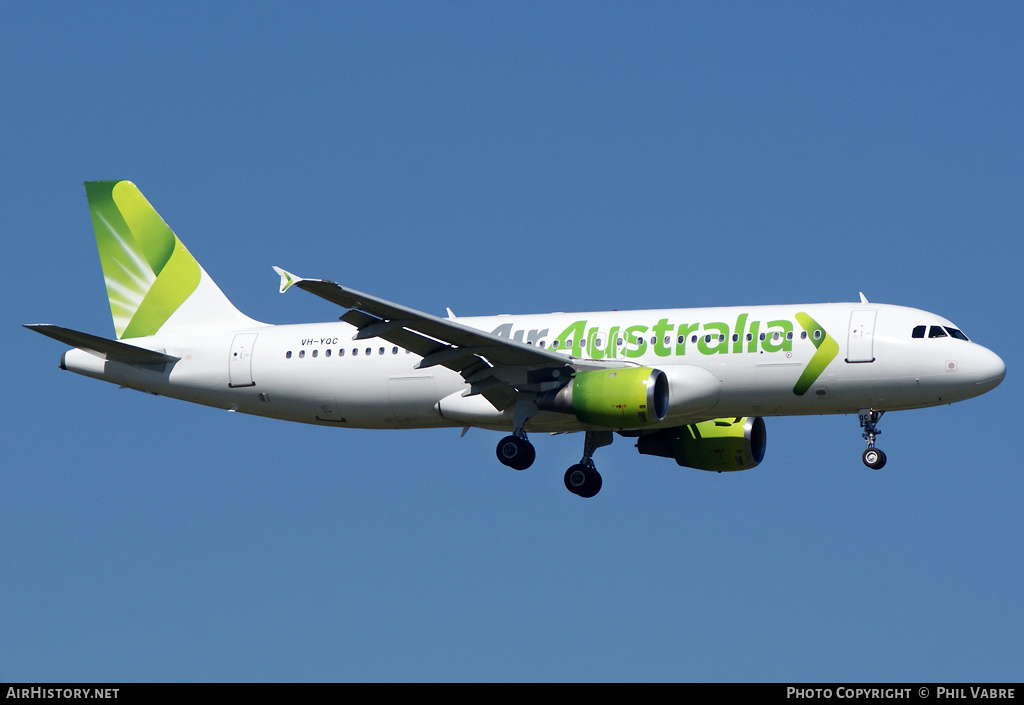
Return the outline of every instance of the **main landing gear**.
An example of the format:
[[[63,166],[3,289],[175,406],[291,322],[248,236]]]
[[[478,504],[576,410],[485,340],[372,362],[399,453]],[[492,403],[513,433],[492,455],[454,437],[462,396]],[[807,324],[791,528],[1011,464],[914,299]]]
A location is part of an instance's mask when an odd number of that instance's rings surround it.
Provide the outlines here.
[[[603,481],[592,460],[592,455],[596,448],[611,444],[613,439],[611,431],[598,431],[594,432],[586,432],[585,439],[584,455],[580,462],[568,468],[564,476],[564,484],[569,491],[583,498],[590,498],[596,495],[601,489]]]
[[[503,464],[516,470],[525,470],[533,464],[536,454],[534,446],[529,442],[524,431],[520,429],[510,435],[505,437],[497,445],[496,452],[498,460]]]
[[[877,424],[884,412],[865,409],[859,412],[860,425],[864,430],[862,437],[866,440],[867,447],[862,456],[862,460],[867,467],[877,470],[882,468],[886,463],[887,458],[884,452],[875,447],[875,437],[881,433],[877,428]]]
[[[503,464],[516,470],[525,470],[533,464],[536,454],[534,447],[527,438],[524,428],[526,421],[538,411],[535,402],[535,395],[517,395],[514,416],[514,432],[500,440],[496,449],[496,454],[499,461]]]
[[[591,456],[597,448],[610,444],[613,440],[612,431],[597,431],[585,433],[584,453],[580,462],[568,468],[564,476],[564,484],[570,492],[584,498],[591,498],[599,492],[603,483],[601,475],[596,469]],[[536,456],[535,448],[528,440],[522,428],[517,430],[500,440],[496,448],[497,459],[504,465],[517,470],[524,470],[532,465]]]

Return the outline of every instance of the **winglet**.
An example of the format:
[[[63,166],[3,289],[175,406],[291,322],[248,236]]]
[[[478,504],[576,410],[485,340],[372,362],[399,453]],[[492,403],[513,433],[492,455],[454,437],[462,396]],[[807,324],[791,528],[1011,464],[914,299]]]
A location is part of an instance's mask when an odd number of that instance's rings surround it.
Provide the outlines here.
[[[865,296],[863,292],[859,292],[860,297],[860,301],[862,304],[866,304],[870,302],[868,300]]]
[[[273,270],[280,275],[281,279],[280,284],[280,293],[284,293],[293,285],[303,280],[302,278],[290,273],[280,267],[272,266]]]

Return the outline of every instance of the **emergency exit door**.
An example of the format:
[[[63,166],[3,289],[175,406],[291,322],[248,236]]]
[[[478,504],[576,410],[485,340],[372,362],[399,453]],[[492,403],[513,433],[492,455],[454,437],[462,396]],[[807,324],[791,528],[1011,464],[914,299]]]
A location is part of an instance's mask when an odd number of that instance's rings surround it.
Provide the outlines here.
[[[252,351],[258,334],[253,333],[237,334],[233,341],[229,361],[229,387],[240,387],[255,386],[252,376]]]

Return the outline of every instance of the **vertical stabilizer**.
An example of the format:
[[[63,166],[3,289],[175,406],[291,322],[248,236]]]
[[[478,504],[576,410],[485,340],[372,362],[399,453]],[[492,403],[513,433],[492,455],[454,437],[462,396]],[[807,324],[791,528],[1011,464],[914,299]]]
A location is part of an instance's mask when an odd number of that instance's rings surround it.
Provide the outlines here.
[[[134,184],[123,181],[86,181],[85,187],[116,333],[118,339],[151,336],[161,331],[218,328],[235,329],[259,324],[238,311],[216,285]]]

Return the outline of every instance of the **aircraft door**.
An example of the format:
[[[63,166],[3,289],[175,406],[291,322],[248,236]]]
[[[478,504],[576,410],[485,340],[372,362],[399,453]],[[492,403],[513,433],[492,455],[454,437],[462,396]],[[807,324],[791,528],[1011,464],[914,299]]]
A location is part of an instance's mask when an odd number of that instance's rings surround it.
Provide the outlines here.
[[[877,310],[854,310],[851,315],[849,331],[847,356],[846,363],[869,363],[874,361],[873,346],[874,327]]]
[[[242,387],[255,386],[251,371],[251,359],[255,341],[258,334],[253,333],[237,334],[233,339],[229,361],[229,387]]]

